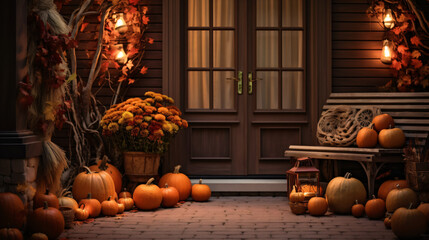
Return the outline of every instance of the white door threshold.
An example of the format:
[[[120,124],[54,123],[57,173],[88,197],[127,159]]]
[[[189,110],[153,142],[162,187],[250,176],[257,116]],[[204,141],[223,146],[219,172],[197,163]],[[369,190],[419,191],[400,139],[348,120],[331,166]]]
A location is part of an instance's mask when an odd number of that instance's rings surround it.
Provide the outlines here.
[[[203,179],[203,184],[207,184],[210,188],[212,192],[287,192],[287,183],[286,179]],[[191,183],[195,184],[199,182],[199,179],[191,179]]]

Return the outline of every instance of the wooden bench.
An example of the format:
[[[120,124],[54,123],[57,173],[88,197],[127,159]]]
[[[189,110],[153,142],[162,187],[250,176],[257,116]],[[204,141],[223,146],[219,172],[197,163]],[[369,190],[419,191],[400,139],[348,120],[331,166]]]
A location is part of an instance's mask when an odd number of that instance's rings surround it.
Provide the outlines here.
[[[412,139],[417,145],[424,146],[428,138],[429,128],[429,92],[409,93],[398,93],[332,93],[323,108],[325,110],[344,105],[359,109],[370,106],[379,107],[382,113],[388,113],[394,118],[395,126],[401,128],[404,132],[407,140]],[[359,148],[355,145],[348,147],[318,146],[290,145],[288,150],[285,151],[285,156],[294,158],[305,157],[310,157],[316,159],[325,159],[351,161],[356,161],[362,166],[366,174],[368,191],[369,197],[374,193],[375,178],[383,165],[387,163],[403,163],[403,149],[387,149],[378,147],[374,148]]]

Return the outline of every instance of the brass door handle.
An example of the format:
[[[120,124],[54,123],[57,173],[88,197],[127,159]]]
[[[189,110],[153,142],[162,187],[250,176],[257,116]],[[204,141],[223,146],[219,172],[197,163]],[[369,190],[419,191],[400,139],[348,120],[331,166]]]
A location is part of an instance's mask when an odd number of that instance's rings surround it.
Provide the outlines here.
[[[225,78],[228,80],[233,80],[237,82],[237,92],[240,96],[243,92],[243,85],[242,78],[243,74],[242,71],[238,71],[238,75],[237,78],[233,77],[234,78]]]
[[[255,82],[257,80],[262,80],[264,79],[258,78],[253,79],[253,76],[252,72],[249,72],[248,75],[248,94],[253,94],[253,82]]]

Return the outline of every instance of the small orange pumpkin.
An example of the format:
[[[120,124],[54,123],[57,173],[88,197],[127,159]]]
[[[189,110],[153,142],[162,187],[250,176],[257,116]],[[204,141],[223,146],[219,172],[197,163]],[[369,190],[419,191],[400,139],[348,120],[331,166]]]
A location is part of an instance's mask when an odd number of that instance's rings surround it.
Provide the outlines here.
[[[110,197],[112,196],[109,196],[107,200],[102,202],[101,205],[101,210],[103,215],[108,216],[115,216],[118,212],[118,205],[115,200]]]
[[[325,198],[321,197],[313,197],[309,200],[308,205],[308,210],[311,216],[322,216],[326,213],[328,208],[328,204]]]
[[[365,208],[366,215],[367,215],[369,219],[379,219],[385,216],[386,209],[384,200],[375,197],[375,195],[373,195],[373,199],[370,200],[366,203]]]
[[[365,213],[365,207],[364,205],[359,203],[358,200],[356,200],[354,206],[353,204],[352,209],[351,211],[353,216],[357,218],[362,217]]]
[[[134,202],[133,198],[126,197],[124,198],[120,198],[118,201],[119,203],[124,204],[125,210],[131,210],[134,206]]]
[[[50,193],[48,188],[45,189],[47,190],[43,193],[36,193],[34,197],[33,208],[36,209],[44,206],[44,202],[46,201],[47,202],[49,207],[51,207],[59,209],[59,201],[56,195],[52,193]]]
[[[36,233],[39,232],[43,233],[47,235],[49,239],[56,239],[64,230],[65,225],[64,218],[61,212],[57,208],[48,207],[48,204],[45,200],[44,207],[36,209],[33,213],[29,215],[27,223],[28,230],[32,233]]]
[[[121,214],[125,211],[125,207],[124,204],[120,203],[117,203],[118,207],[118,211],[117,214]]]
[[[132,198],[132,194],[130,192],[129,193],[125,187],[123,191],[119,193],[118,197],[121,198],[126,198],[124,197],[128,198]]]
[[[384,129],[386,129],[390,127],[394,127],[395,126],[393,118],[388,114],[381,114],[376,116],[375,116],[372,121],[372,122],[374,125],[375,130],[379,131],[379,132]]]
[[[164,188],[161,188],[162,192],[162,204],[160,204],[164,207],[173,207],[178,203],[179,199],[179,193],[176,188],[172,187],[169,187],[166,183]]]
[[[99,216],[101,212],[101,206],[100,202],[96,199],[93,199],[91,193],[88,193],[88,195],[86,199],[82,199],[79,203],[80,206],[82,203],[85,204],[85,207],[89,214],[90,215],[88,216],[93,218]]]
[[[305,197],[303,192],[296,192],[296,185],[294,185],[290,194],[289,195],[289,201],[292,202],[301,202],[305,200]]]
[[[89,212],[85,209],[85,204],[83,203],[81,203],[79,207],[75,210],[75,218],[80,221],[86,220],[89,216]]]
[[[154,178],[152,178],[148,180],[146,184],[142,184],[138,186],[137,187],[134,191],[133,195],[133,199],[135,204],[139,209],[146,210],[150,210],[155,209],[160,207],[162,200],[162,192],[159,187],[153,184]]]
[[[22,240],[23,238],[23,236],[20,230],[16,228],[3,228],[1,229],[0,230],[0,239],[9,240]]]
[[[377,144],[378,135],[376,131],[371,128],[372,126],[368,127],[364,127],[360,129],[357,135],[356,139],[356,143],[358,147],[363,148],[371,148],[376,146]]]
[[[192,185],[190,179],[184,174],[179,172],[181,167],[180,165],[177,165],[174,169],[173,173],[168,173],[161,177],[159,181],[159,185],[164,187],[167,182],[170,187],[174,187],[178,190],[179,194],[179,200],[184,201],[182,200],[186,200],[189,197],[191,193]]]
[[[194,184],[192,187],[192,199],[195,201],[207,201],[210,199],[211,195],[211,190],[209,186],[205,184],[202,184],[202,179],[200,179],[198,184]]]
[[[117,194],[119,194],[122,187],[122,176],[120,172],[114,165],[107,163],[108,159],[109,158],[105,155],[102,160],[99,160],[96,165],[93,165],[89,167],[92,171],[97,172],[104,171],[108,173],[111,176],[115,186],[115,190]]]
[[[399,128],[395,128],[391,129],[384,129],[380,131],[378,138],[380,145],[384,148],[400,148],[404,145],[405,141],[405,135],[401,129]]]
[[[391,229],[391,215],[387,216],[384,220],[384,224],[386,229]]]

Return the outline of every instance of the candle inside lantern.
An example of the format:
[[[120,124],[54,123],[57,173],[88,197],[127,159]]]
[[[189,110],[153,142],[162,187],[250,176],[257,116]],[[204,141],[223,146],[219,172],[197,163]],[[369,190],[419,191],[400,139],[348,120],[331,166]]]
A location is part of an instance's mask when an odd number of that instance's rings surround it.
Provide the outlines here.
[[[392,62],[392,55],[391,51],[390,44],[389,40],[384,40],[383,43],[382,51],[380,60],[381,60],[382,63],[389,64]]]
[[[127,25],[124,19],[123,13],[118,13],[115,15],[116,21],[115,26],[115,30],[119,31],[121,33],[125,33],[128,29]]]
[[[123,48],[123,45],[122,44],[118,44],[116,47],[118,48],[118,50],[116,54],[115,59],[119,64],[124,64],[126,63],[128,59],[127,60],[127,56]]]
[[[393,28],[395,24],[394,21],[391,9],[386,9],[384,14],[383,23],[386,28],[391,29]]]

